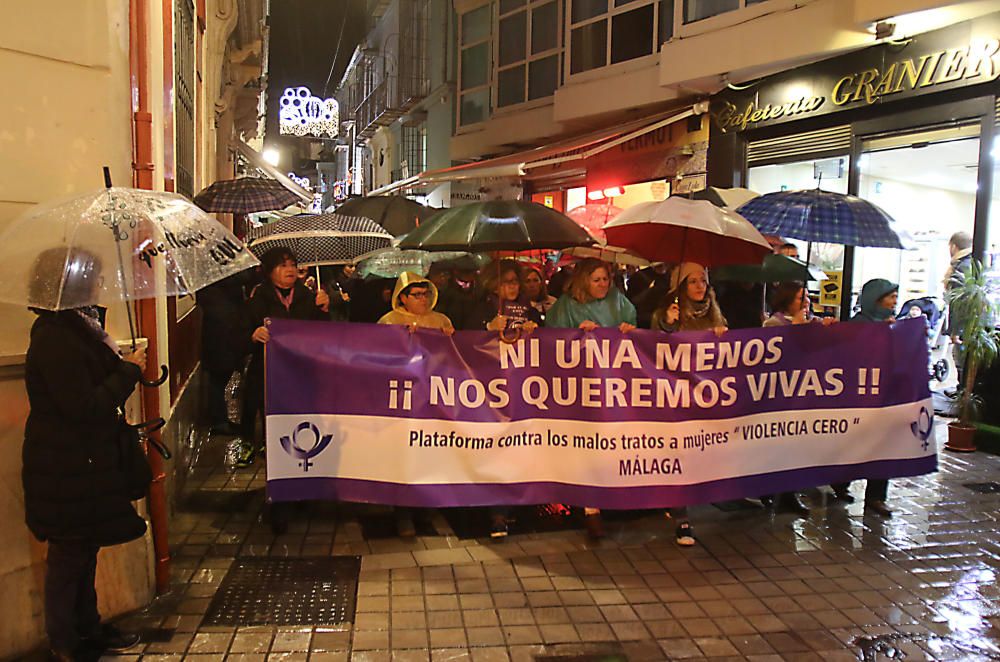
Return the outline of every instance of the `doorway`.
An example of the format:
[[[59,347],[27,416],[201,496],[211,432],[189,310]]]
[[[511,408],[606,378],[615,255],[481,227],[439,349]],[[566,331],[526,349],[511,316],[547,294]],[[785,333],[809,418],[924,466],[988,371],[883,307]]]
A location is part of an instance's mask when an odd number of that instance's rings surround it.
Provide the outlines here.
[[[974,229],[980,145],[979,128],[977,124],[866,139],[862,144],[862,153],[858,163],[859,173],[858,196],[879,206],[895,219],[897,229],[908,236],[913,249],[904,251],[874,248],[856,249],[852,291],[856,297],[864,283],[873,278],[884,278],[899,284],[899,303],[931,296],[943,307],[944,281],[951,259],[948,248],[949,240],[954,233],[965,232],[971,237]]]

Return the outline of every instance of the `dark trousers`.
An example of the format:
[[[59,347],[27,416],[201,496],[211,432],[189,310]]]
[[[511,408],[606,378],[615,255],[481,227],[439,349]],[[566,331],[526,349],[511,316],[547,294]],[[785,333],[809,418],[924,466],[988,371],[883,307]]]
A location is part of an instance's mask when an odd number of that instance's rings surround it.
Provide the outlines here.
[[[264,395],[265,387],[262,363],[256,364],[252,363],[247,373],[244,391],[244,397],[241,426],[240,432],[243,442],[256,451],[260,447],[256,437],[256,423],[258,415],[262,418],[264,429],[264,440],[266,444],[266,430],[265,399]],[[269,503],[269,516],[273,527],[277,530],[286,527],[290,514],[291,503]],[[255,358],[254,361],[263,360]]]
[[[876,501],[886,501],[887,497],[889,481],[886,479],[868,479],[865,494],[865,502]],[[850,482],[845,483],[833,484],[830,486],[837,492],[849,490]]]
[[[51,649],[67,653],[74,651],[78,646],[82,637],[91,636],[99,632],[100,616],[97,609],[97,595],[95,585],[98,546],[85,541],[50,541],[46,560],[47,570],[45,581],[45,604],[46,630]]]
[[[265,399],[264,395],[265,387],[262,360],[255,357],[247,372],[243,393],[243,404],[241,426],[240,432],[244,442],[249,444],[256,449],[256,423],[258,415],[264,416]]]

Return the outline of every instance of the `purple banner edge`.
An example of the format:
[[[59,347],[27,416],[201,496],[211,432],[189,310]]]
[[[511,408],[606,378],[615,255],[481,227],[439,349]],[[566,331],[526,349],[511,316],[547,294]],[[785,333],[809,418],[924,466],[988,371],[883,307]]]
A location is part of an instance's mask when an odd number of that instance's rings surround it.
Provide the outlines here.
[[[274,502],[313,500],[330,500],[416,507],[452,507],[554,503],[622,510],[684,506],[772,494],[861,479],[887,479],[921,475],[937,471],[937,453],[923,457],[899,460],[882,460],[856,464],[822,466],[723,479],[694,485],[615,487],[599,487],[547,482],[496,484],[431,484],[413,485],[356,479],[321,477],[290,478],[267,481],[268,500]]]

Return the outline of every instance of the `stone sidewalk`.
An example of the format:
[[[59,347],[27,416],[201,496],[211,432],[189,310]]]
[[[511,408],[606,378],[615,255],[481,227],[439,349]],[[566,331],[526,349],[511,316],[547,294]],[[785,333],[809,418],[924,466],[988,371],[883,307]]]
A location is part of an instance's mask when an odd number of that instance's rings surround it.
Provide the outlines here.
[[[211,441],[189,481],[191,492],[172,524],[173,590],[144,611],[124,619],[124,625],[143,629],[150,643],[119,660],[359,660],[616,660],[706,659],[719,660],[1000,660],[1000,589],[998,585],[1000,492],[976,491],[963,485],[1000,482],[1000,458],[985,454],[957,455],[942,451],[937,475],[893,481],[889,500],[897,515],[889,521],[864,515],[860,505],[831,504],[819,489],[805,495],[813,514],[806,519],[754,509],[693,508],[691,514],[700,545],[683,549],[674,545],[672,527],[659,513],[609,524],[609,538],[594,546],[579,529],[511,536],[503,543],[457,537],[441,513],[434,512],[416,540],[366,536],[365,521],[372,507],[312,503],[294,512],[289,533],[275,537],[260,516],[263,505],[263,467],[234,470],[223,463],[222,439]],[[361,556],[354,621],[332,626],[226,627],[202,625],[203,618],[228,569],[238,558],[325,557],[332,555]],[[853,485],[860,503],[864,484]],[[939,425],[939,443],[947,431]]]

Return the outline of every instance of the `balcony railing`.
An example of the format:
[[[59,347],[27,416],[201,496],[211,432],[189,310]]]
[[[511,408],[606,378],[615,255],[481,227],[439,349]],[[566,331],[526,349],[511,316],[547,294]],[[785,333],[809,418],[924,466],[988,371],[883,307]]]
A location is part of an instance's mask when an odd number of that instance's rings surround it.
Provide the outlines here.
[[[429,94],[428,63],[428,48],[429,0],[409,0],[400,3],[400,26],[407,26],[400,33],[392,36],[395,48],[389,48],[390,44],[385,44],[380,58],[369,58],[358,66],[371,67],[370,71],[377,72],[379,81],[358,105],[355,111],[359,137],[366,138],[371,136],[379,126],[386,126],[406,113]]]

